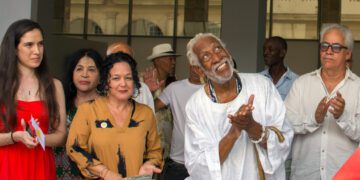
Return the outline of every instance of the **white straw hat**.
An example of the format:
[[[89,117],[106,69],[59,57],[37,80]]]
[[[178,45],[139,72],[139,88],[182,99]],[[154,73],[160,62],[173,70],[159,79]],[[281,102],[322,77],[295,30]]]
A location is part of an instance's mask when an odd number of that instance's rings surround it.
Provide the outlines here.
[[[174,51],[171,46],[170,44],[166,43],[162,44],[160,44],[153,47],[152,52],[152,54],[146,58],[148,59],[146,60],[152,60],[159,57],[168,56],[181,56],[179,55],[174,53]]]

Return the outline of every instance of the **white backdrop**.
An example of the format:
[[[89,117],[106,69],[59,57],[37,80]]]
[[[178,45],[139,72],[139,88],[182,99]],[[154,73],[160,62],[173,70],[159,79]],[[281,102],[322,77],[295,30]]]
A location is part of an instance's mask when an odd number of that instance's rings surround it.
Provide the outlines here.
[[[32,0],[0,0],[0,37],[1,41],[5,33],[9,25],[13,22],[19,19],[28,18],[32,17],[31,16],[31,4]]]

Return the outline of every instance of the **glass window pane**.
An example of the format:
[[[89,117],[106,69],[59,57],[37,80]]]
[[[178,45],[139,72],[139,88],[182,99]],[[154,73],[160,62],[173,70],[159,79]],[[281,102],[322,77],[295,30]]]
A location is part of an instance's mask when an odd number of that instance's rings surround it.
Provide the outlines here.
[[[178,6],[177,23],[177,36],[184,36],[184,22],[185,6],[185,0],[178,0]]]
[[[355,40],[360,40],[360,10],[359,12],[360,6],[360,0],[342,0],[341,3],[341,23],[345,25],[351,29]]]
[[[69,18],[69,11],[70,9],[69,0],[54,0],[54,17],[53,15],[54,31],[56,33],[62,33],[66,30],[68,29],[70,19]]]
[[[133,0],[133,7],[132,24],[131,29],[132,27],[132,35],[155,36],[173,36],[174,18],[174,9],[175,7],[174,0]]]
[[[81,34],[83,33],[84,21],[84,1],[82,0],[55,0],[54,12],[54,16],[55,32],[66,33],[72,33]]]
[[[270,0],[267,0],[267,4],[265,5],[267,5],[266,16],[266,27],[265,25],[266,29],[266,38],[268,38],[270,33],[270,26],[269,28],[270,24]]]
[[[127,35],[127,31],[128,15],[129,12],[128,7],[128,0],[113,0],[109,1],[107,0],[89,0],[88,30],[88,34],[97,34],[120,35]]]
[[[103,0],[89,0],[89,5],[87,27],[87,34],[106,34],[127,35],[128,9],[128,0],[113,0],[109,1]],[[55,0],[55,9],[54,16],[55,32],[66,33],[84,34],[84,24],[85,0]]]
[[[220,37],[221,27],[221,16],[222,0],[209,0],[208,20],[207,25],[206,32],[210,32]]]
[[[179,0],[178,11],[178,20],[177,24],[178,28],[177,33],[178,36],[192,36],[198,33],[203,32],[209,32],[213,33],[218,36],[220,36],[221,24],[221,16],[222,0]]]
[[[272,19],[273,17],[272,26],[272,32],[271,36],[281,36],[288,39],[317,39],[317,24],[318,4],[318,0],[299,0],[295,1],[283,0],[273,0],[273,10]],[[269,7],[270,3],[267,4],[268,7],[267,10],[268,14],[270,11]]]

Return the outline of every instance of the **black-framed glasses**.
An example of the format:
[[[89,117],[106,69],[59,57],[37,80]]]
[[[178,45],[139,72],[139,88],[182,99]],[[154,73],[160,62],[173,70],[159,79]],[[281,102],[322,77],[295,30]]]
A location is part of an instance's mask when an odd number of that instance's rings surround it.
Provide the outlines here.
[[[320,50],[325,52],[326,51],[327,51],[330,46],[331,48],[331,49],[334,53],[338,53],[343,49],[348,49],[347,47],[342,45],[338,43],[335,43],[331,44],[327,42],[321,42],[320,45]]]

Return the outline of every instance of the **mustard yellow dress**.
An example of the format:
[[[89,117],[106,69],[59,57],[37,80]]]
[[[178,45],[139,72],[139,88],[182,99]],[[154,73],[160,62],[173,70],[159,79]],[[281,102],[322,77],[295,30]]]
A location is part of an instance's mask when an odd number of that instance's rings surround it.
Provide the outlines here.
[[[118,127],[107,106],[107,99],[103,96],[93,101],[80,105],[71,125],[66,146],[69,157],[75,161],[81,172],[87,178],[97,178],[86,169],[90,165],[96,165],[103,164],[112,171],[120,174],[125,177],[137,176],[140,168],[145,161],[149,161],[159,167],[162,167],[162,151],[159,137],[157,131],[156,121],[152,110],[147,106],[131,100],[132,104],[132,112],[128,116],[127,120],[122,127]]]

